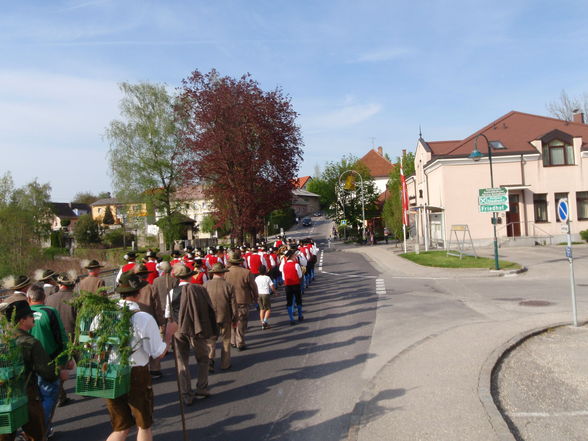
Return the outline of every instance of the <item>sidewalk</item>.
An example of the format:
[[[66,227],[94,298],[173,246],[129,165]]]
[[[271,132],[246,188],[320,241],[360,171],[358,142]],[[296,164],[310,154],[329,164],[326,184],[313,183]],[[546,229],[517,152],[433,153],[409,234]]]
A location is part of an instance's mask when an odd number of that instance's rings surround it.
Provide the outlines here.
[[[389,325],[395,321],[396,297],[380,295],[370,351],[373,357],[368,360],[363,375],[370,381],[354,411],[348,439],[352,441],[408,440],[455,441],[490,441],[494,440],[511,441],[515,439],[495,404],[491,394],[491,379],[493,368],[507,350],[531,331],[569,320],[569,313],[554,312],[515,317],[506,315],[497,319],[457,319],[432,333],[426,330],[415,341],[399,341],[397,328]],[[382,274],[383,278],[437,278],[458,279],[462,277],[485,277],[486,270],[452,270],[423,267],[404,260],[393,253],[394,246],[348,248],[345,252],[363,254]],[[512,379],[513,371],[525,379],[528,372],[505,368],[506,376]],[[508,394],[505,390],[517,381],[503,381],[505,388],[501,393]],[[555,436],[547,439],[574,439],[567,437]],[[548,391],[550,383],[547,379],[545,387]],[[553,347],[557,357],[557,348]]]

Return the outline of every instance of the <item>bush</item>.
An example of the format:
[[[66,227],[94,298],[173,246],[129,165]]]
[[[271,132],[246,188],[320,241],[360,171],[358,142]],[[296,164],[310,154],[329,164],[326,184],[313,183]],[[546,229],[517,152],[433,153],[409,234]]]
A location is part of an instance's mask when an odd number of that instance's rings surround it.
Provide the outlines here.
[[[43,257],[51,259],[53,259],[57,256],[64,255],[69,255],[69,251],[65,248],[57,247],[51,247],[43,249]]]
[[[98,223],[94,220],[90,214],[86,214],[81,216],[75,226],[74,231],[74,237],[77,242],[82,245],[93,244],[100,243],[99,227]]]
[[[123,247],[126,241],[126,245],[128,248],[135,239],[133,232],[127,231],[124,233],[122,228],[108,230],[103,236],[101,241],[110,248],[114,248]]]
[[[581,239],[587,242],[588,242],[588,230],[582,230],[584,231],[580,231],[580,235]]]

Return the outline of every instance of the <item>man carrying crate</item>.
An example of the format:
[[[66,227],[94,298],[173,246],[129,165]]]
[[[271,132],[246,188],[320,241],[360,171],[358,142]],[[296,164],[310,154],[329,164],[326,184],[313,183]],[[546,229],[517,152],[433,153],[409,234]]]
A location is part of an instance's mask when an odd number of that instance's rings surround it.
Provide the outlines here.
[[[37,375],[41,376],[46,382],[54,382],[58,378],[55,372],[54,366],[50,365],[51,360],[39,341],[29,334],[34,325],[34,317],[33,312],[26,300],[20,300],[20,297],[13,296],[0,303],[0,309],[10,321],[16,324],[16,343],[22,350],[24,365],[24,378],[28,380],[26,386],[26,394],[28,398],[28,421],[21,426],[30,441],[41,441],[45,439],[46,431],[43,409],[40,401],[37,380]],[[0,435],[0,441],[15,441],[16,431]]]
[[[120,306],[126,306],[134,312],[131,319],[133,328],[133,336],[131,340],[131,346],[134,350],[130,356],[131,376],[130,392],[115,399],[107,399],[107,408],[110,415],[113,431],[106,441],[125,441],[131,426],[138,425],[137,440],[151,441],[153,437],[151,427],[153,423],[153,395],[151,377],[149,370],[149,358],[159,359],[164,357],[167,351],[167,346],[162,339],[156,321],[150,314],[141,311],[137,302],[140,289],[148,284],[130,271],[122,274],[119,280],[119,284],[115,290],[121,297]]]

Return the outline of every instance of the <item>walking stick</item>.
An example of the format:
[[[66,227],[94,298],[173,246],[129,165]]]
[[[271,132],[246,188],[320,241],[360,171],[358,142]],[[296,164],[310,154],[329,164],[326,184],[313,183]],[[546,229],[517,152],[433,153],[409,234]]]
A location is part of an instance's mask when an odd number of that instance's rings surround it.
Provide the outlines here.
[[[178,391],[180,410],[182,426],[183,438],[184,441],[188,441],[185,421],[184,404],[181,392],[179,379],[180,373],[179,371],[178,356],[175,339],[174,337],[175,331],[171,336],[172,349],[174,356],[175,367],[176,375],[176,380]],[[170,312],[172,307],[171,290],[168,293],[168,301]]]
[[[178,391],[180,410],[181,416],[183,437],[184,441],[188,441],[186,429],[184,409],[184,404],[183,399],[181,393],[179,379],[179,371],[178,358],[175,341],[175,340],[172,334],[172,349],[174,354],[174,358],[176,370],[176,380]]]

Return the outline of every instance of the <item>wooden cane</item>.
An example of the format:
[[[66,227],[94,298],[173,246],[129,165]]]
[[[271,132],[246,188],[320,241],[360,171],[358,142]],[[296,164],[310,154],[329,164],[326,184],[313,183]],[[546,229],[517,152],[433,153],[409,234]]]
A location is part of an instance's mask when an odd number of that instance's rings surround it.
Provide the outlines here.
[[[184,441],[188,441],[185,421],[184,404],[180,386],[179,377],[180,376],[178,360],[178,355],[174,336],[175,330],[171,335],[172,350],[174,354],[174,358],[176,374],[176,380],[178,391],[180,410],[182,426],[183,437]],[[170,311],[171,313],[172,307],[172,301],[171,290],[169,290],[167,298],[168,302]]]
[[[178,391],[180,410],[181,416],[183,437],[184,441],[188,441],[185,419],[183,398],[181,392],[179,380],[179,375],[180,375],[179,371],[178,358],[175,341],[173,334],[172,336],[172,349],[174,354],[174,358],[176,370],[176,379]]]

